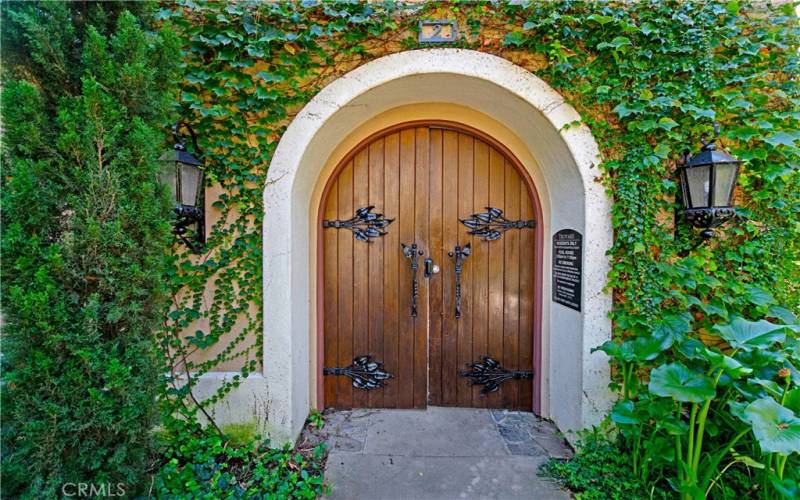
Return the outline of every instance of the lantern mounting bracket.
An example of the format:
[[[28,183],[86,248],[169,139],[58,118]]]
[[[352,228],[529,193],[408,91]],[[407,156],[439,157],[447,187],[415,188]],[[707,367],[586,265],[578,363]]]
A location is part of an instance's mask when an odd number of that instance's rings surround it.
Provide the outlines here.
[[[179,204],[173,209],[177,217],[173,225],[173,232],[178,238],[183,243],[194,253],[200,253],[204,245],[205,241],[204,220],[205,222],[204,211],[202,208]],[[195,234],[191,237],[187,237],[187,231],[192,225],[196,225],[195,230]]]
[[[707,135],[706,133],[701,134],[700,141],[702,145],[701,151],[711,151],[716,150],[716,142],[720,135],[721,131],[719,123],[714,122],[713,127],[714,132],[714,136],[710,140],[706,141]],[[686,153],[688,154],[688,150]]]
[[[184,136],[179,132],[182,127],[188,130],[192,140],[193,152],[195,157],[202,162],[204,160],[203,153],[198,144],[196,134],[191,125],[183,120],[178,120],[172,127],[172,133],[174,145],[174,149],[177,151],[186,151],[186,146]]]

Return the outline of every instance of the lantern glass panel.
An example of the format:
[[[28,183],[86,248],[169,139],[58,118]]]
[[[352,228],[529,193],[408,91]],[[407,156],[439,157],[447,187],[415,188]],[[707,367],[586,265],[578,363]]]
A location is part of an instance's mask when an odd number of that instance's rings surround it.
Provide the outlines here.
[[[196,166],[178,162],[177,165],[179,170],[180,180],[180,190],[178,202],[180,204],[194,207],[197,206],[199,190],[201,182],[202,171]]]
[[[714,195],[713,199],[715,207],[731,207],[733,191],[737,175],[738,165],[735,163],[720,163],[715,165],[715,178]]]
[[[168,188],[172,200],[176,200],[176,195],[177,173],[175,161],[171,159],[167,160],[162,160],[160,170],[158,174],[158,182],[164,185]]]
[[[703,165],[701,166],[685,168],[685,175],[691,200],[687,200],[687,208],[708,208],[710,204],[709,196],[710,192],[710,165]]]

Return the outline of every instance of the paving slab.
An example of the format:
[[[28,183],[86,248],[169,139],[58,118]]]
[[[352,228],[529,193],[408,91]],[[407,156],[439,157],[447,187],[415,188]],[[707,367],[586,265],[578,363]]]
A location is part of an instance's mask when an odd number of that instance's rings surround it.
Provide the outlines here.
[[[537,476],[537,468],[542,461],[525,457],[415,457],[342,453],[332,453],[328,459],[326,477],[332,485],[331,499],[411,500],[488,499],[516,500],[521,499],[569,499],[570,495],[551,482],[542,479]]]
[[[355,410],[326,413],[325,431],[330,452],[326,467],[326,480],[332,487],[330,499],[369,500],[528,499],[568,499],[571,495],[556,484],[537,475],[538,467],[551,456],[563,457],[571,452],[550,423],[543,421],[531,413],[497,410],[429,407],[425,410]]]
[[[515,455],[524,454],[536,454],[540,450],[550,457],[561,459],[570,459],[573,455],[572,450],[558,432],[554,425],[537,417],[533,413],[494,409],[490,411],[492,419],[496,424],[508,447],[510,452]]]
[[[333,412],[326,415],[326,423],[324,429],[328,437],[326,441],[329,449],[341,452],[362,452],[366,441],[368,428],[372,411],[370,410],[355,410],[343,412]]]
[[[431,407],[426,410],[400,410],[376,412],[372,416],[367,435],[365,453],[413,456],[504,456],[508,454],[501,437],[488,412],[471,409]]]

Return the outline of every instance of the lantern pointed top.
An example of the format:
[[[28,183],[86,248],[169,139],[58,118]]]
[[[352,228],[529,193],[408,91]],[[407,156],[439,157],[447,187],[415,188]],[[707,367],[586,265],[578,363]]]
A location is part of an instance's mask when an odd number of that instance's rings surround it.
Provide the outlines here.
[[[176,148],[161,155],[158,159],[159,161],[178,162],[195,166],[203,166],[203,162],[198,159],[192,154],[182,149]]]
[[[703,165],[725,163],[740,163],[742,162],[722,149],[717,149],[716,143],[720,135],[720,125],[714,122],[714,136],[709,140],[707,140],[707,135],[703,134],[700,139],[702,146],[701,150],[697,154],[686,157],[686,166],[693,167]]]

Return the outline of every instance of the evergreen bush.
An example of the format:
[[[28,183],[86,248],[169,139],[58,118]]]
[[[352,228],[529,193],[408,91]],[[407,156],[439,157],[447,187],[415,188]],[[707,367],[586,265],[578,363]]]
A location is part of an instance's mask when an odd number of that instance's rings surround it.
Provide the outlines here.
[[[168,294],[163,280],[170,242],[170,203],[166,191],[156,183],[157,159],[165,145],[165,130],[180,46],[170,31],[151,32],[141,25],[150,19],[151,4],[124,5],[88,2],[4,2],[2,6],[3,40],[2,102],[4,111],[2,198],[3,308],[2,475],[3,496],[37,498],[62,496],[65,483],[89,483],[108,492],[135,494],[148,481],[145,472],[151,453],[150,436],[156,417],[154,400],[163,363],[155,352],[153,334],[165,316]]]

